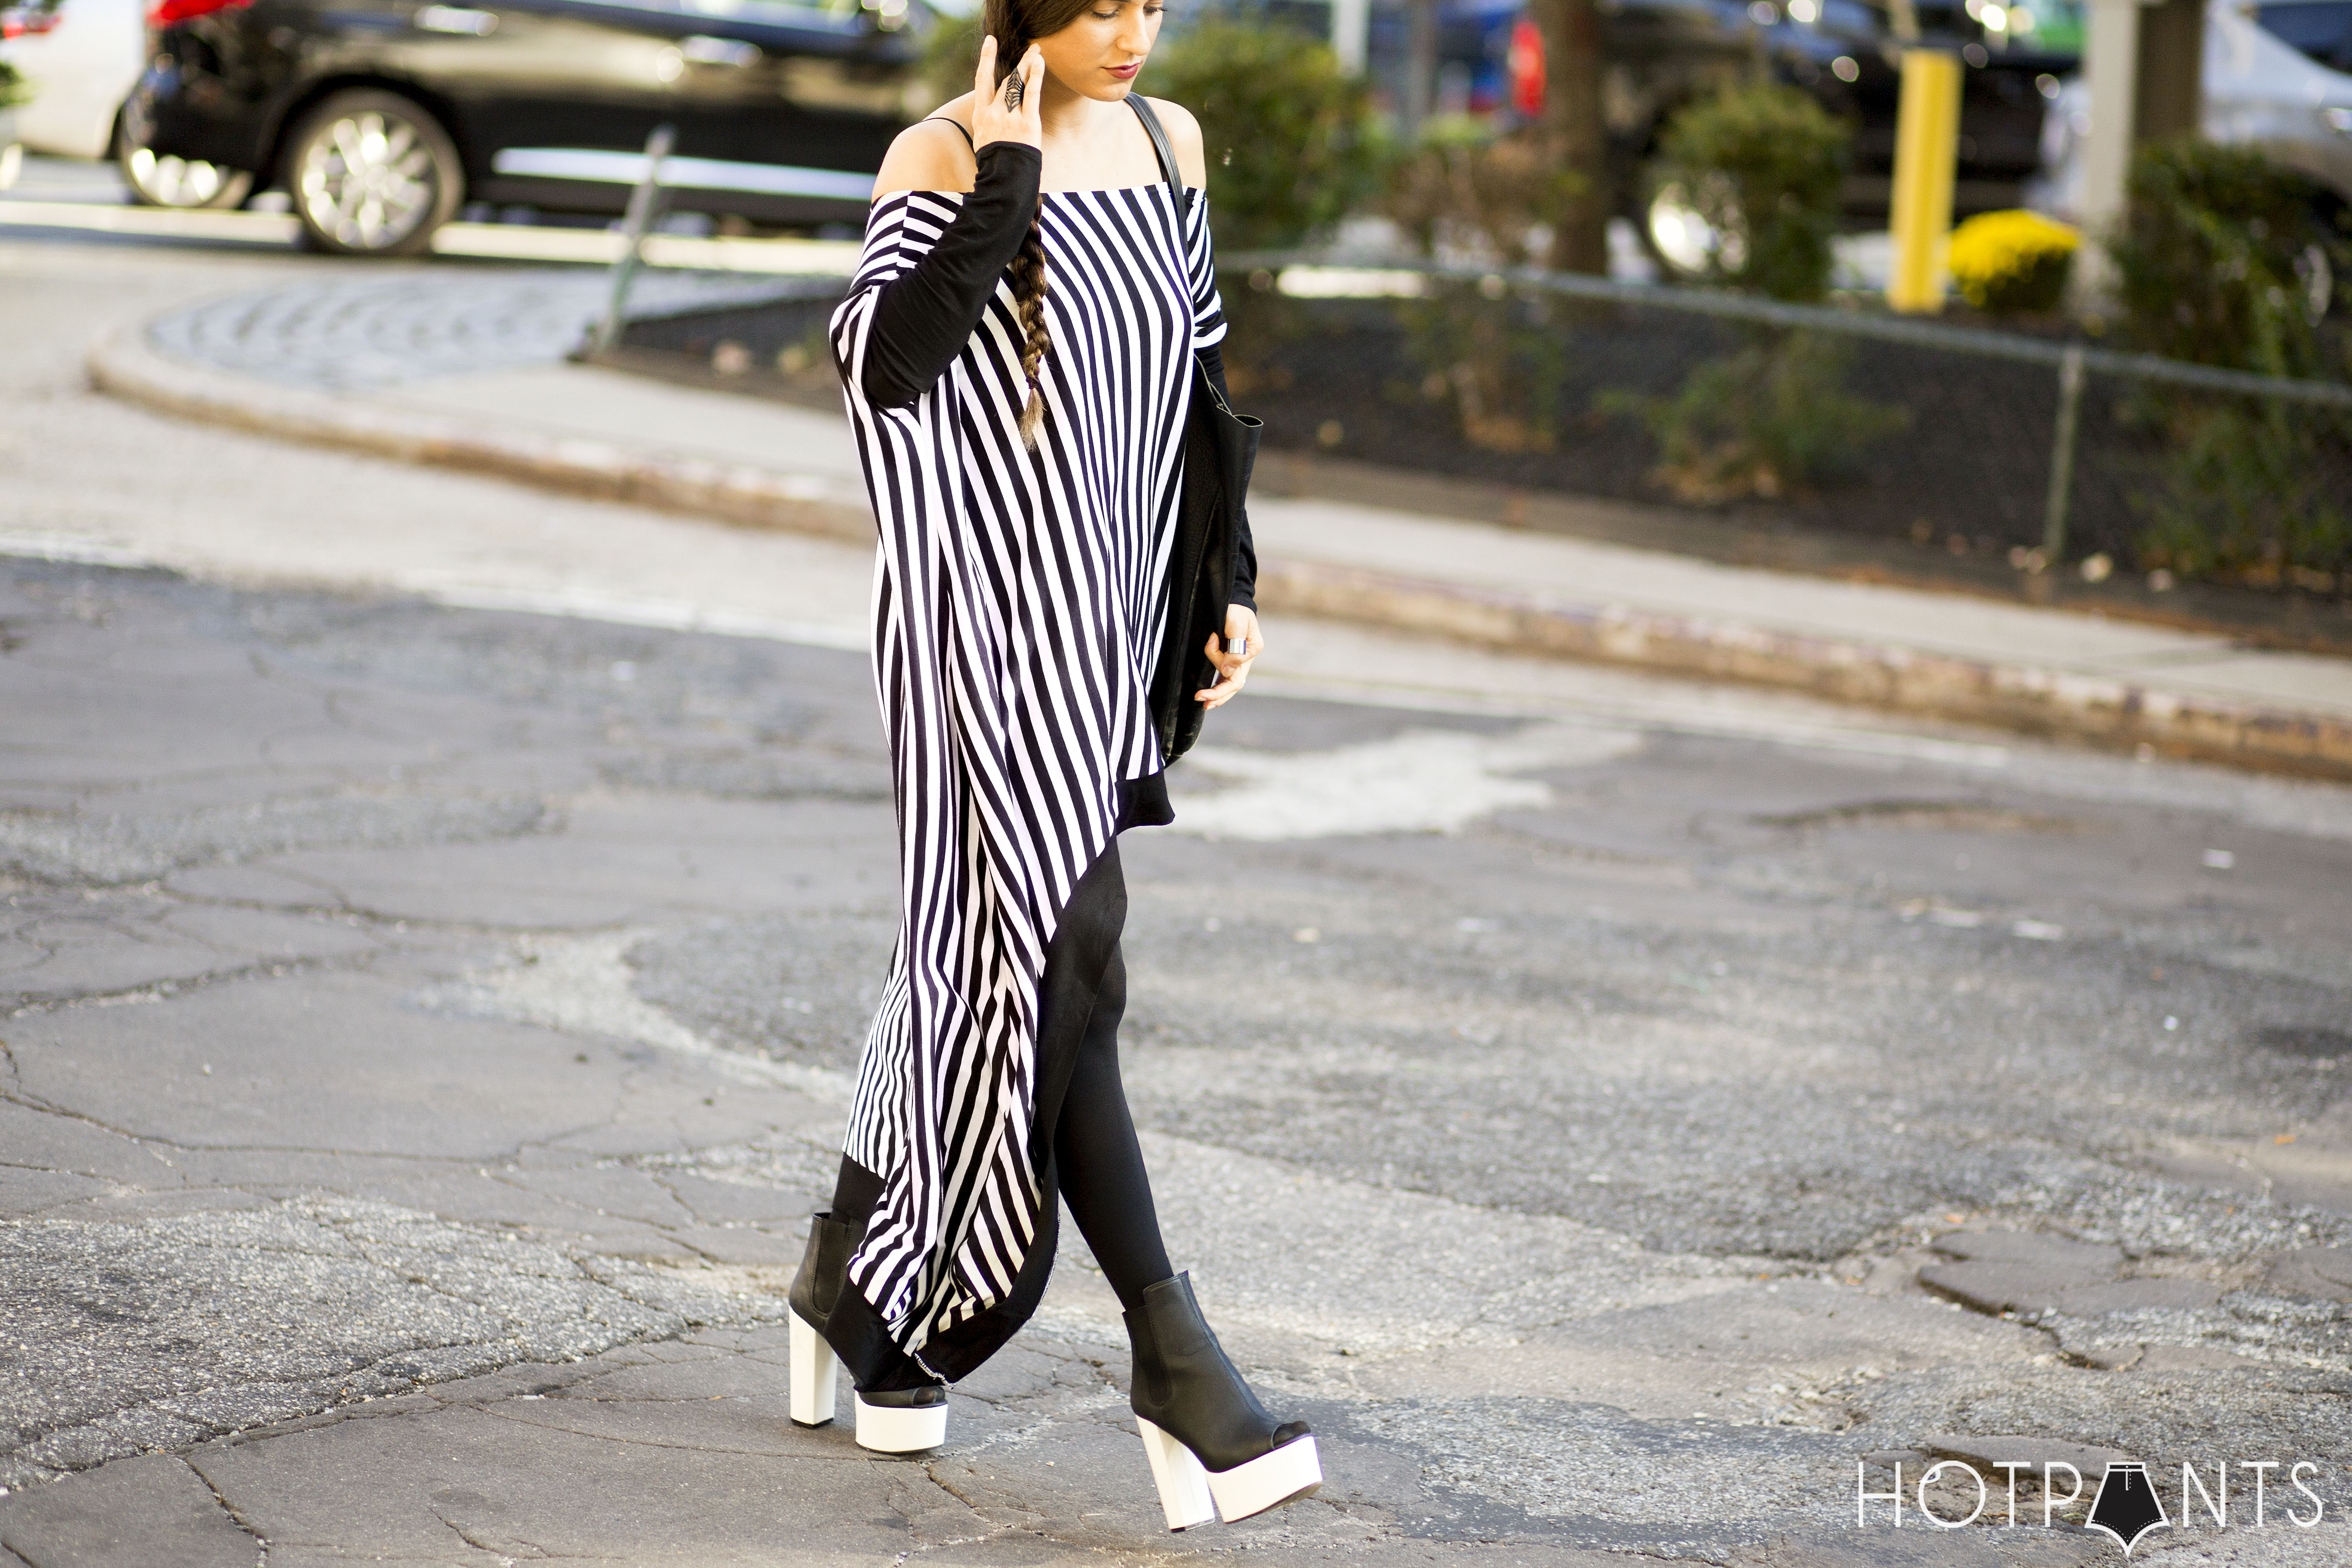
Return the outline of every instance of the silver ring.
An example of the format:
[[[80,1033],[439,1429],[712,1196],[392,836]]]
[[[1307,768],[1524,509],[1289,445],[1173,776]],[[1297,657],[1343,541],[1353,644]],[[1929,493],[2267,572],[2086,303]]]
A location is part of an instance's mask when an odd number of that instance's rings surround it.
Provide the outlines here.
[[[1022,78],[1016,73],[1009,80],[1006,92],[1006,105],[1008,111],[1017,111],[1021,106],[1025,93]]]

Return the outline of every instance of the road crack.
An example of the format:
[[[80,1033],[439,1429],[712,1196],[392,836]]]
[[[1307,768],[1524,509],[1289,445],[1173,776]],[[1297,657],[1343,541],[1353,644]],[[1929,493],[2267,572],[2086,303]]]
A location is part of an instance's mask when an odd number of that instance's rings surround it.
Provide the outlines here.
[[[269,1542],[259,1530],[194,1460],[183,1456],[180,1462],[204,1486],[224,1515],[256,1544],[257,1568],[267,1563],[269,1552]]]

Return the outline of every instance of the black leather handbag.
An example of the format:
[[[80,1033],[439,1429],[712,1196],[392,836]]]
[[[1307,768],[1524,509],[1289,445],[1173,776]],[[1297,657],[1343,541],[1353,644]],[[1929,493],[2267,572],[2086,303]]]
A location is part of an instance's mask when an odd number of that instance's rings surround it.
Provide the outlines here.
[[[1245,498],[1261,432],[1261,421],[1234,413],[1195,353],[1183,448],[1183,470],[1175,541],[1171,552],[1166,589],[1166,630],[1149,698],[1165,763],[1172,763],[1189,750],[1201,733],[1206,709],[1192,694],[1213,684],[1218,671],[1205,651],[1212,636],[1222,639],[1242,540],[1247,535]],[[1177,191],[1180,208],[1192,201],[1163,129],[1145,99],[1132,92],[1127,100],[1153,142],[1164,179]]]

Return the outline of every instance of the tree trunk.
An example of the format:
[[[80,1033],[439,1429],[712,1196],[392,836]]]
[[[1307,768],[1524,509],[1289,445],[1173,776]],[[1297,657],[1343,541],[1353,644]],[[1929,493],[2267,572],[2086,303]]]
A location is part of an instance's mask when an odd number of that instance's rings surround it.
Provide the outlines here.
[[[1433,109],[1434,79],[1438,67],[1439,36],[1438,0],[1410,0],[1408,47],[1401,130],[1403,142],[1410,147],[1421,135]]]
[[[1554,236],[1549,265],[1562,270],[1604,276],[1608,269],[1607,225],[1614,205],[1601,88],[1604,65],[1597,0],[1531,0],[1529,9],[1544,38],[1546,92],[1541,123],[1549,155],[1579,175],[1583,184]]]

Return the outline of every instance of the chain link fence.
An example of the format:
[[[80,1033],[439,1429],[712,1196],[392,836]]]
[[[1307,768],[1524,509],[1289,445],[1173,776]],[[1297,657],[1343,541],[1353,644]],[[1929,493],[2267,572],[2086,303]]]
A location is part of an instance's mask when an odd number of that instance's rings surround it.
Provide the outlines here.
[[[2173,575],[2226,566],[2239,580],[2336,596],[2352,595],[2352,384],[2273,378],[2105,349],[2085,342],[1567,274],[1271,253],[1227,258],[1239,372],[1270,442],[1543,490],[1708,507],[1732,515],[1926,543],[1959,554],[1995,552],[2030,574],[2073,563]]]
[[[2081,341],[1559,273],[1272,252],[1228,257],[1223,288],[1234,325],[1225,355],[1237,396],[1266,423],[1266,444],[1540,491],[1677,505],[1746,523],[1794,526],[2006,563],[2022,574],[2139,573],[2158,591],[2180,578],[2211,574],[2352,607],[2352,384],[2273,378],[2110,350]],[[754,305],[635,318],[601,359],[824,406],[839,396],[822,332],[840,281],[808,278]]]

